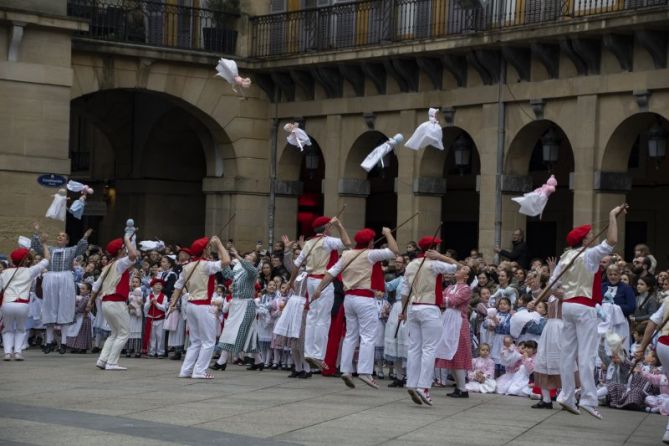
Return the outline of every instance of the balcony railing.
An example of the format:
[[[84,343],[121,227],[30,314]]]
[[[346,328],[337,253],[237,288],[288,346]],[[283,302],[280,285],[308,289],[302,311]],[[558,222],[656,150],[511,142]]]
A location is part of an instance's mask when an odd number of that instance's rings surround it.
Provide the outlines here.
[[[211,10],[184,6],[187,1],[179,0],[174,4],[166,4],[159,1],[135,0],[68,0],[68,15],[89,20],[90,24],[89,31],[77,34],[83,37],[107,41],[112,41],[144,45],[231,54],[235,53],[237,37],[236,24],[239,16]]]
[[[667,5],[669,0],[492,0],[482,2],[477,0],[360,0],[326,7],[253,17],[250,21],[252,37],[251,57],[262,58],[368,46],[401,41],[421,40],[460,34],[471,33],[552,22],[583,16],[594,15]]]

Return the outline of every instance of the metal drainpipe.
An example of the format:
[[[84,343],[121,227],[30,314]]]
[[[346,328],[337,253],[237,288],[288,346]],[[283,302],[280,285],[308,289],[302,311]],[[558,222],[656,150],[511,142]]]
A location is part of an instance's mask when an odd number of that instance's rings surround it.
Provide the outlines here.
[[[504,158],[506,107],[502,97],[502,90],[506,80],[506,62],[502,56],[500,59],[500,78],[498,88],[498,123],[497,156],[496,188],[495,191],[495,246],[501,246],[502,218],[502,181]]]
[[[274,112],[274,116],[272,120],[271,139],[270,179],[270,192],[268,212],[268,250],[272,250],[274,239],[275,211],[276,207],[276,200],[277,152],[277,136],[279,121],[278,116],[278,91],[276,91],[274,96],[275,103]]]

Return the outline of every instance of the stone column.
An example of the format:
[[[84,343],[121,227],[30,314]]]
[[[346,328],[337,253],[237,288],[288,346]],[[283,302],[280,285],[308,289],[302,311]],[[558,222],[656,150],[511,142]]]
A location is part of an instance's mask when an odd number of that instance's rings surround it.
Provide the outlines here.
[[[36,180],[39,175],[52,173],[66,176],[70,174],[69,139],[70,95],[73,79],[71,64],[71,32],[88,30],[87,23],[66,17],[66,0],[46,2],[12,0],[3,2],[0,11],[3,21],[0,25],[0,43],[3,47],[3,57],[0,63],[0,93],[3,117],[0,122],[0,183],[3,187],[2,205],[0,209],[0,251],[7,252],[16,248],[18,235],[29,235],[32,231],[32,222],[39,221],[43,229],[52,235],[65,229],[65,222],[44,219],[56,189],[39,185]]]
[[[593,188],[594,180],[595,162],[594,158],[597,132],[596,127],[598,111],[596,94],[577,97],[577,116],[573,116],[573,125],[568,133],[572,147],[574,158],[573,192],[574,196],[573,221],[573,226],[596,222],[601,219],[595,208],[594,192]]]
[[[491,259],[494,253],[495,239],[495,215],[496,193],[497,151],[498,127],[498,107],[496,103],[482,105],[479,144],[478,148],[481,164],[480,184],[479,231],[479,248],[481,252],[487,259]]]
[[[397,204],[397,223],[404,221],[420,209],[419,204],[415,199],[413,188],[413,181],[418,170],[416,166],[416,154],[414,151],[401,148],[395,151],[398,161],[398,174],[396,182]],[[405,136],[405,141],[408,140],[415,128],[416,122],[416,110],[404,110],[400,112],[400,118],[398,132]],[[415,240],[418,234],[418,219],[414,220],[398,230],[395,236],[399,242],[403,244],[411,240]],[[440,212],[441,207],[440,202],[437,206],[438,212]],[[435,224],[439,221],[437,216]],[[423,205],[428,204],[423,201]]]

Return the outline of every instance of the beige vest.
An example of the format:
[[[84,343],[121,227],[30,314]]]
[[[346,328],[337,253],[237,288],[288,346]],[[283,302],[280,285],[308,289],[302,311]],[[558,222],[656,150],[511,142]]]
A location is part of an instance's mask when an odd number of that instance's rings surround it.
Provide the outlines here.
[[[560,281],[564,292],[564,299],[569,299],[575,297],[584,297],[589,299],[593,299],[593,285],[595,273],[588,271],[585,264],[583,254],[575,260],[573,265],[562,277]],[[559,262],[560,267],[564,270],[569,263],[578,253],[580,249],[572,249],[563,254]]]
[[[413,284],[413,289],[411,303],[416,304],[428,304],[437,305],[435,293],[437,276],[433,271],[431,267],[432,260],[426,259],[419,273],[418,270],[424,258],[418,258],[411,261],[406,268],[404,277],[408,288]],[[417,271],[418,276],[414,283]]]
[[[19,299],[29,299],[32,282],[32,278],[30,273],[30,269],[26,267],[20,267],[17,272],[15,268],[7,268],[1,273],[2,281],[2,286],[0,287],[0,291],[4,290],[4,296],[3,303],[9,303],[14,302]]]
[[[188,292],[188,301],[200,300],[204,300],[208,299],[208,292],[209,276],[206,271],[205,264],[205,260],[200,261],[194,261],[184,266],[182,272],[184,279],[189,278],[188,282],[184,284],[184,293]],[[191,274],[194,268],[196,268],[192,275]]]
[[[669,317],[669,298],[665,298],[663,301],[664,307],[663,319],[660,323],[660,324]],[[660,336],[669,336],[669,323],[667,323],[662,329],[660,333]]]
[[[116,266],[117,266],[117,261],[113,261],[106,265],[103,269],[101,273],[101,277],[103,277],[103,282],[99,291],[98,296],[104,297],[109,295],[113,295],[117,294],[117,287],[124,273],[118,273]],[[107,274],[107,269],[109,271]]]
[[[324,244],[325,236],[312,239],[306,242],[304,248],[304,252],[309,254],[306,263],[306,270],[308,274],[317,274],[321,275],[326,273],[327,268],[330,258],[330,251],[325,248]]]
[[[344,266],[348,265],[342,273],[342,280],[345,291],[356,289],[360,289],[371,290],[371,285],[372,265],[368,258],[368,249],[361,253],[359,249],[344,251],[341,257]],[[356,256],[355,260],[351,260]]]

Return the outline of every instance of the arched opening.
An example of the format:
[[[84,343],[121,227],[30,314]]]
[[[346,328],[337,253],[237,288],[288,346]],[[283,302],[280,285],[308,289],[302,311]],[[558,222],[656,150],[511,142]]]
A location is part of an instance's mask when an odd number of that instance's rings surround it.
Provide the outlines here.
[[[630,211],[625,220],[625,257],[629,262],[633,258],[635,244],[648,244],[654,252],[666,252],[669,248],[669,237],[663,229],[663,223],[669,219],[669,212],[665,205],[667,193],[669,193],[669,163],[666,156],[666,147],[669,134],[669,121],[659,114],[647,112],[631,116],[618,125],[607,143],[602,160],[602,170],[606,172],[626,172],[631,178],[631,189],[627,194],[626,200],[630,205]],[[666,266],[666,258],[656,257],[661,266]]]
[[[359,136],[352,145],[348,159],[346,172],[358,172],[355,176],[366,178],[369,186],[369,194],[366,198],[365,203],[364,226],[373,229],[380,235],[383,226],[392,228],[397,224],[397,196],[395,186],[395,181],[398,175],[398,161],[394,151],[386,155],[370,172],[366,173],[360,165],[367,155],[377,147],[388,140],[388,136],[378,131],[370,130]]]
[[[95,230],[92,242],[102,243],[121,234],[127,218],[132,217],[142,232],[140,238],[159,238],[167,242],[183,243],[201,235],[204,231],[206,199],[201,187],[204,176],[222,176],[222,158],[220,145],[228,143],[222,130],[208,117],[204,118],[183,101],[167,95],[140,90],[104,90],[74,99],[71,104],[70,149],[72,179],[88,184],[95,189],[95,194],[87,202],[83,218],[79,221],[68,214],[66,228],[71,237],[76,240],[87,226]]]
[[[443,141],[445,150],[442,171],[442,177],[446,179],[447,192],[442,198],[442,228],[441,235],[445,247],[456,251],[459,258],[468,257],[472,249],[478,249],[479,225],[479,206],[478,177],[480,173],[480,161],[478,149],[469,133],[457,127],[443,128]]]
[[[324,197],[322,189],[322,184],[325,177],[325,162],[321,148],[317,141],[310,134],[311,146],[305,146],[303,151],[292,145],[286,144],[281,152],[277,167],[277,177],[281,184],[277,199],[276,211],[277,215],[277,226],[280,230],[285,229],[300,235],[309,236],[313,234],[311,224],[313,220],[324,212]]]
[[[505,175],[522,176],[528,178],[532,191],[545,183],[552,173],[558,182],[556,193],[552,194],[541,217],[527,217],[525,231],[530,256],[544,258],[561,253],[565,246],[564,235],[571,229],[573,220],[573,195],[570,177],[574,169],[574,158],[570,142],[565,133],[557,124],[548,120],[538,120],[524,126],[515,136],[510,146],[505,163]],[[517,203],[506,203],[512,208],[507,211],[518,213]],[[516,228],[502,228],[506,231],[511,231]],[[514,197],[521,194],[514,192]]]
[[[316,141],[312,138],[312,145],[306,148],[301,158],[300,169],[300,180],[302,184],[302,192],[298,199],[297,228],[298,234],[313,235],[313,232],[311,224],[316,217],[323,215],[324,209],[324,197],[322,191],[322,183],[325,176],[325,161],[320,147]]]

